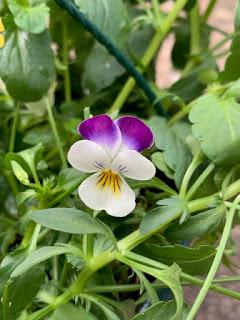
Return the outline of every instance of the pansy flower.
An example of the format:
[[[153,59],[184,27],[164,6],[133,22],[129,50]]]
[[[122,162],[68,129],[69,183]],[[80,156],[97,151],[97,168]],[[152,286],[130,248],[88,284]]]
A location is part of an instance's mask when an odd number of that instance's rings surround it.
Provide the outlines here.
[[[107,115],[99,115],[82,122],[78,127],[79,132],[84,139],[76,142],[71,147],[68,153],[68,160],[72,167],[80,171],[93,174],[82,182],[78,190],[79,195],[82,201],[90,208],[96,210],[104,210],[110,215],[118,217],[122,217],[127,215],[133,211],[136,205],[134,192],[125,181],[124,177],[130,178],[136,180],[150,180],[155,174],[156,170],[153,163],[139,153],[153,145],[153,134],[149,127],[136,117],[130,116],[124,116],[114,121]]]

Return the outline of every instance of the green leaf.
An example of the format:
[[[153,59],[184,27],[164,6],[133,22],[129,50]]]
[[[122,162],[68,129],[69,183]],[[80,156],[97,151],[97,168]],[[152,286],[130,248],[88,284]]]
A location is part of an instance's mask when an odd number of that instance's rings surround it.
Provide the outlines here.
[[[122,44],[124,39],[125,39],[126,33],[124,29],[126,26],[127,17],[127,13],[124,5],[122,0],[114,0],[114,2],[111,0],[74,0],[76,4],[83,13],[86,14],[89,19],[104,33],[109,37],[117,44]]]
[[[16,0],[7,0],[8,6],[10,10],[14,16],[14,21],[18,27],[28,32],[30,32],[36,34],[42,33],[46,28],[47,24],[47,20],[49,19],[49,10],[50,10],[45,3],[41,3],[37,4],[37,3],[31,0],[29,5],[21,2],[22,1]]]
[[[102,300],[98,297],[93,296],[86,294],[84,294],[84,298],[92,302],[98,306],[104,314],[106,316],[107,320],[120,320],[120,319],[116,313],[114,312],[112,308],[109,304]],[[116,303],[117,305],[117,302]]]
[[[19,181],[23,184],[25,185],[29,185],[30,182],[28,178],[28,173],[18,164],[19,163],[15,161],[11,161],[11,164],[14,174]]]
[[[3,260],[1,264],[0,271],[0,296],[2,293],[2,289],[3,291],[4,286],[9,279],[12,272],[23,260],[25,255],[24,256],[25,252],[24,250],[17,250],[12,253],[6,256]]]
[[[151,155],[151,159],[154,164],[157,168],[158,169],[164,173],[168,178],[173,179],[173,172],[167,165],[165,161],[163,152],[156,152]]]
[[[155,177],[150,180],[146,181],[134,181],[130,179],[126,179],[129,185],[134,189],[149,188],[153,188],[164,191],[171,195],[175,195],[177,194],[175,190],[168,186],[165,182],[160,179],[156,177]]]
[[[149,211],[144,217],[140,225],[140,232],[141,234],[145,234],[154,230],[155,229],[168,224],[170,222],[175,218],[176,219],[180,216],[182,212],[184,212],[186,205],[180,198],[176,197],[172,197],[158,202],[161,206],[155,208]]]
[[[197,100],[189,115],[189,119],[193,123],[192,130],[195,136],[200,142],[202,149],[209,159],[218,164],[223,165],[230,165],[234,164],[240,160],[240,128],[239,124],[240,120],[240,106],[233,98],[223,99],[218,98],[211,94],[207,94]]]
[[[177,223],[171,226],[166,230],[165,234],[172,239],[181,240],[192,240],[197,238],[206,234],[210,234],[216,230],[217,230],[224,216],[225,210],[223,206],[221,206],[216,208],[208,210],[190,217],[186,222],[180,225]]]
[[[177,244],[173,246],[161,246],[156,244],[150,243],[152,244],[143,244],[136,249],[138,253],[152,259],[165,264],[170,265],[173,263],[177,263],[181,268],[184,272],[189,273],[195,275],[203,275],[207,273],[213,261],[216,251],[215,249],[209,246],[201,246],[197,248],[191,248],[187,247]]]
[[[97,320],[97,319],[93,314],[88,311],[88,312],[80,305],[77,307],[71,304],[65,304],[67,305],[63,305],[56,309],[53,314],[49,319],[50,320],[80,320],[78,319],[85,320]]]
[[[78,249],[72,246],[46,246],[48,247],[43,247],[35,251],[29,256],[21,263],[14,270],[11,275],[11,279],[17,277],[25,272],[31,268],[44,261],[45,261],[50,258],[58,255],[65,254],[69,253],[77,255],[78,253]]]
[[[162,301],[155,304],[144,311],[144,312],[137,315],[130,320],[171,320],[174,315],[176,308],[176,302],[172,301],[165,302]],[[184,320],[186,316],[188,311],[187,306],[184,306],[183,315],[178,319],[180,320]]]
[[[170,288],[173,293],[175,298],[176,304],[175,312],[170,319],[173,320],[179,320],[182,314],[183,302],[183,294],[181,285],[180,280],[180,276],[181,270],[178,265],[174,264],[173,265],[164,270],[160,270],[152,269],[154,271],[150,274],[165,284]]]
[[[16,198],[18,206],[21,206],[26,201],[30,199],[35,199],[37,198],[37,194],[35,190],[31,189],[29,189],[23,192],[18,193],[17,197]]]
[[[148,123],[153,131],[155,138],[155,144],[157,148],[163,152],[164,160],[167,165],[174,173],[174,178],[177,186],[179,187],[181,183],[184,174],[191,160],[191,153],[189,148],[186,143],[187,136],[191,134],[191,129],[189,124],[183,122],[179,122],[174,125],[170,127],[165,119],[160,117],[152,117]]]
[[[230,54],[227,59],[224,68],[223,72],[220,73],[219,80],[224,83],[236,80],[240,77],[240,61],[239,57],[240,53],[240,34],[237,34],[233,39],[231,46],[231,49]]]
[[[37,163],[41,160],[43,151],[43,145],[40,143],[31,148],[26,149],[18,153],[21,157],[26,163],[29,167],[33,175],[34,175],[34,171],[35,173]]]
[[[158,296],[155,289],[152,285],[144,275],[144,274],[136,269],[132,270],[135,272],[138,277],[140,281],[146,289],[146,291],[150,300],[152,305],[158,302],[159,300]],[[140,293],[141,295],[141,292]]]
[[[189,57],[190,51],[190,36],[189,23],[185,22],[187,23],[183,23],[175,29],[175,43],[173,47],[171,55],[172,55],[172,60],[174,67],[181,69],[183,69],[187,62]]]
[[[76,188],[76,186],[80,185],[81,182],[86,178],[86,174],[83,173],[73,168],[68,168],[61,170],[60,174],[59,172],[58,185],[64,190],[68,190],[74,188]]]
[[[204,80],[200,78],[202,78],[202,74],[206,74],[206,72],[211,74],[212,72],[212,71],[216,71],[216,65],[215,61],[212,56],[208,55],[206,55],[206,57],[202,64],[197,67],[193,70],[186,76],[183,77],[172,85],[169,90],[169,91],[182,98],[185,102],[189,102],[200,96],[206,86],[206,76]],[[212,80],[215,79],[215,74],[213,78]],[[209,81],[212,77],[212,75],[211,75]]]
[[[50,131],[48,126],[42,126],[40,127],[35,127],[27,131],[23,139],[23,142],[29,145],[31,145],[33,146],[37,144],[41,143],[45,146],[53,146],[55,141],[54,138],[53,133]]]
[[[9,309],[10,314],[12,314],[14,319],[16,319],[16,315],[30,303],[36,295],[39,290],[41,285],[43,282],[45,277],[45,273],[42,268],[36,267],[23,274],[19,277],[12,280],[9,289],[9,302],[11,302]]]
[[[50,208],[52,209],[39,210],[32,213],[31,216],[32,220],[46,227],[51,229],[56,230],[63,232],[75,234],[91,234],[100,233],[105,234],[109,231],[105,229],[102,224],[86,213],[82,211],[76,209],[68,208]]]
[[[125,70],[111,54],[106,51],[107,50],[98,44],[95,44],[92,49],[85,63],[84,70],[82,78],[82,85],[83,89],[87,94],[92,93],[97,93],[104,89],[108,87],[119,77],[125,73]]]
[[[6,45],[0,51],[0,76],[4,82],[10,95],[16,100],[24,102],[40,100],[47,92],[53,79],[54,73],[54,64],[52,51],[50,45],[51,44],[49,35],[47,31],[37,35],[24,32],[10,27],[6,32]]]

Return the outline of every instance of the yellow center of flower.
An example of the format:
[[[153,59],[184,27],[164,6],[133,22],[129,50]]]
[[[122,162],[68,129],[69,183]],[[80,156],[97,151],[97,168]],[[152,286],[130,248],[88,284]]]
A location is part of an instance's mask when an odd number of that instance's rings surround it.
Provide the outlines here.
[[[98,177],[97,184],[96,183],[97,188],[102,190],[105,191],[110,189],[116,196],[120,195],[121,190],[122,180],[120,176],[110,170],[104,170],[102,171],[101,171]]]
[[[3,24],[1,18],[0,19],[0,48],[2,48],[3,47],[5,42],[4,37],[1,33],[5,31],[4,25]]]

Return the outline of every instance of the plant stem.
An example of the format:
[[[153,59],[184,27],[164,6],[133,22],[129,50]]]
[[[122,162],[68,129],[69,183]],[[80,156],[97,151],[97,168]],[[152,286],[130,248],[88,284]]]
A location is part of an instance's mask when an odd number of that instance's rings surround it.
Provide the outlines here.
[[[20,103],[18,102],[17,102],[15,111],[14,112],[13,122],[12,125],[10,138],[9,147],[9,152],[14,152],[15,143],[17,127],[19,118]]]
[[[191,31],[190,29],[191,34],[191,38],[190,49],[191,55],[194,56],[199,54],[201,50],[201,34],[200,25],[199,12],[199,8],[198,1],[196,1],[196,3],[190,13],[190,25]]]
[[[171,28],[178,16],[181,11],[186,4],[188,0],[177,0],[168,16],[163,20],[162,25],[159,31],[157,31],[150,44],[147,50],[141,60],[141,65],[145,68],[147,67],[155,55],[161,43]],[[134,87],[136,83],[133,78],[129,78],[114,102],[109,111],[110,115],[120,110]],[[142,71],[144,70],[139,70]]]
[[[52,111],[52,109],[49,102],[48,98],[45,99],[46,103],[46,106],[48,114],[50,124],[52,128],[53,133],[55,138],[58,149],[59,154],[62,162],[62,166],[63,168],[67,168],[67,163],[66,159],[60,138],[57,128],[56,124]]]
[[[179,194],[180,198],[184,199],[185,195],[186,194],[189,183],[190,180],[193,174],[200,163],[201,161],[201,152],[197,152],[194,156],[191,163],[190,164],[183,178],[182,183],[181,185]]]
[[[205,23],[207,22],[217,2],[217,0],[210,0],[209,3],[209,4],[202,18],[202,22]]]
[[[187,193],[186,198],[187,202],[188,201],[192,198],[195,193],[199,188],[201,185],[213,170],[214,170],[215,166],[212,162],[200,175],[191,187]]]
[[[3,173],[7,180],[11,188],[14,195],[17,196],[19,192],[19,189],[14,175],[12,171],[8,170],[4,170],[6,171],[3,171]]]
[[[199,57],[201,50],[201,34],[200,25],[199,8],[198,1],[196,1],[196,3],[192,10],[191,10],[189,15],[190,17],[190,60],[185,67],[183,72],[183,76],[187,75],[194,67],[198,62],[199,61]]]
[[[10,280],[8,280],[4,287],[2,298],[3,312],[2,311],[3,315],[3,320],[9,320],[9,286],[10,286],[12,282],[11,278]]]
[[[169,266],[159,262],[146,257],[144,257],[135,253],[126,250],[125,255],[126,257],[135,261],[139,262],[144,263],[148,266],[163,270],[169,267]],[[211,285],[210,288],[211,290],[237,299],[240,300],[240,293],[217,285]],[[183,272],[181,272],[180,277],[185,281],[187,281],[195,285],[197,285],[201,286],[204,284],[204,280],[195,277]]]
[[[234,201],[232,206],[226,216],[226,221],[222,236],[213,262],[206,279],[203,286],[200,291],[186,319],[187,320],[193,320],[195,317],[208,291],[221,262],[222,257],[228,240],[231,232],[232,224],[236,209],[237,206],[240,200],[240,195],[238,195]]]
[[[65,98],[65,102],[70,102],[71,100],[71,82],[69,69],[68,54],[68,30],[67,19],[62,18],[62,42],[63,40],[62,47],[62,56],[63,62],[66,68],[64,71],[64,88]]]
[[[67,196],[69,195],[77,189],[82,181],[85,179],[86,179],[86,175],[83,174],[76,182],[75,184],[74,182],[74,186],[73,184],[69,189],[64,191],[64,192],[54,199],[48,204],[48,207],[52,207],[54,206]]]
[[[123,292],[133,292],[138,291],[142,288],[140,284],[124,284],[122,285],[101,285],[93,286],[88,288],[83,292],[92,293],[102,293]],[[211,283],[224,283],[240,281],[240,276],[232,276],[228,277],[217,278]],[[199,279],[195,277],[190,276],[191,280],[192,281],[183,281],[182,280],[181,285],[186,286],[198,285],[202,286],[205,280]],[[210,289],[215,292],[221,293],[223,293],[222,291],[220,292],[220,288],[224,290],[225,294],[225,288],[218,286],[211,285]],[[165,284],[161,283],[151,283],[152,286],[157,289],[162,288],[166,288],[167,286]],[[181,276],[183,278],[187,277],[185,273],[184,272]],[[230,296],[228,291],[225,295],[233,297],[232,296],[232,292]],[[238,299],[240,298],[240,294],[237,292],[233,291],[233,292],[238,294]]]
[[[84,253],[88,261],[92,258],[93,254],[94,237],[94,235],[92,234],[87,234],[83,235],[83,247]]]
[[[157,228],[146,234],[141,234],[139,230],[133,232],[124,238],[118,241],[117,245],[118,251],[106,251],[97,256],[95,256],[90,260],[88,265],[82,271],[77,278],[70,288],[66,290],[63,294],[57,297],[54,302],[40,310],[35,312],[27,317],[26,320],[39,320],[41,319],[50,313],[56,308],[72,299],[76,295],[82,292],[89,278],[97,271],[115,259],[118,252],[121,252],[123,256],[127,251],[132,249],[144,241],[149,238],[154,234],[162,230],[170,223],[181,216],[181,211],[174,216],[170,217],[169,220]],[[217,193],[210,196],[195,200],[189,202],[188,207],[190,212],[198,211],[206,208],[210,206],[219,194]],[[225,194],[225,200],[232,197],[240,192],[240,179],[228,187]],[[240,294],[230,290],[224,288],[218,287],[217,290],[215,285],[214,290],[228,295],[240,299]],[[185,280],[190,281],[188,280],[193,278],[189,275],[185,275]],[[197,278],[194,280],[196,284],[200,284],[201,280]]]
[[[40,320],[61,305],[67,302],[76,295],[82,292],[87,282],[91,275],[104,266],[115,259],[115,252],[107,251],[99,255],[100,256],[93,257],[91,261],[88,266],[84,269],[82,271],[77,278],[70,288],[61,295],[56,298],[54,302],[43,308],[26,317],[26,320]]]
[[[162,15],[160,13],[160,7],[159,0],[152,0],[152,4],[154,15],[154,19],[155,17],[157,27],[161,27],[160,26],[162,19]]]
[[[40,224],[36,224],[34,229],[31,241],[29,245],[28,251],[28,255],[29,255],[35,251],[36,249],[37,244],[39,235],[40,234],[41,226]]]
[[[32,219],[29,223],[27,228],[24,234],[24,236],[21,242],[21,248],[26,248],[29,244],[31,240],[35,229],[35,225],[36,225],[34,221],[33,223]]]
[[[168,123],[170,127],[171,126],[186,116],[190,111],[194,103],[194,101],[192,102],[187,105],[173,116],[169,121]]]

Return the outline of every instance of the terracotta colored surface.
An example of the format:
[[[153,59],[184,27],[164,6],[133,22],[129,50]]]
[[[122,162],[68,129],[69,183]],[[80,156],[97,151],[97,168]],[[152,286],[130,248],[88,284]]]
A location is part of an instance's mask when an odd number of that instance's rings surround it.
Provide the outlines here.
[[[195,320],[236,320],[240,319],[240,301],[211,292],[207,296]],[[161,88],[166,87],[178,79],[179,75],[177,71],[172,69],[170,59],[170,54],[174,41],[174,37],[171,35],[164,43],[158,56],[156,63],[156,82]],[[228,32],[234,31],[233,30],[234,8],[237,0],[219,0],[217,5],[210,18],[210,23]],[[234,228],[233,236],[236,242],[236,247],[237,253],[233,260],[236,265],[240,267],[240,227]],[[197,287],[185,287],[185,298],[190,307],[194,301],[199,290]],[[240,270],[236,268],[232,271],[222,266],[218,272],[218,276],[229,275],[235,275],[240,274]],[[240,292],[240,282],[224,285],[227,287],[236,290]],[[212,44],[216,43],[223,37],[215,32],[212,35],[211,40]],[[200,0],[201,7],[204,9],[209,1],[207,0]],[[219,67],[222,68],[226,57],[218,60]],[[225,48],[228,48],[229,43]]]
[[[174,38],[171,34],[164,42],[159,53],[158,57],[156,61],[156,81],[160,88],[168,87],[179,78],[179,73],[171,67],[170,57],[171,49],[174,43]],[[236,0],[218,0],[218,3],[213,11],[209,21],[212,25],[220,28],[225,31],[229,32],[233,31],[234,9]],[[214,31],[211,36],[211,43],[214,44],[218,42],[222,39],[222,35]],[[209,0],[200,0],[199,2],[202,10],[204,10],[209,2]],[[172,4],[168,2],[164,4],[163,8],[170,11]],[[218,64],[221,69],[224,64],[225,58],[223,58],[218,60]],[[222,47],[221,52],[229,46],[229,42],[225,47]]]

